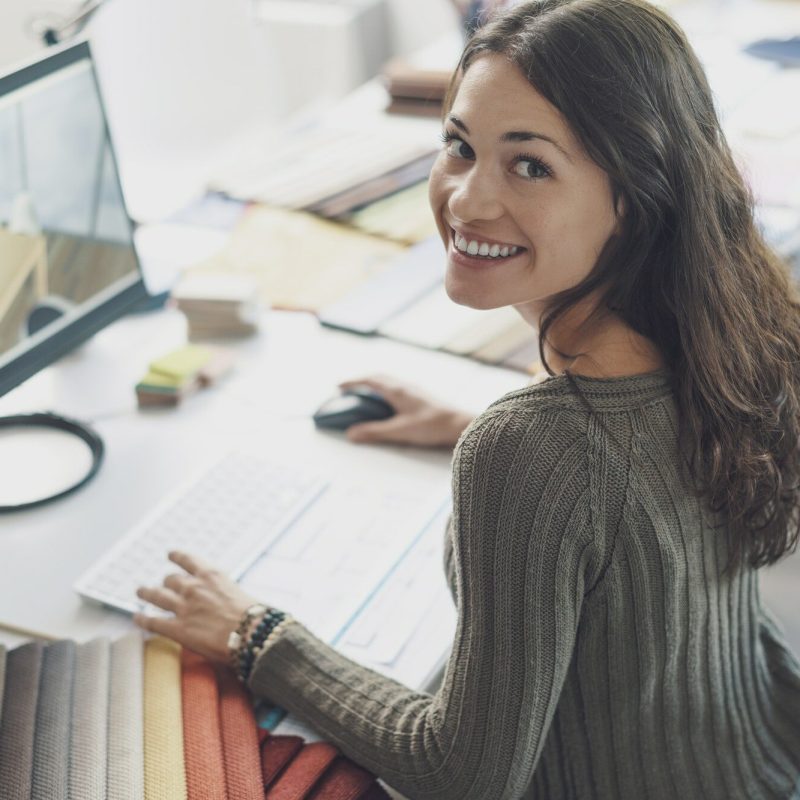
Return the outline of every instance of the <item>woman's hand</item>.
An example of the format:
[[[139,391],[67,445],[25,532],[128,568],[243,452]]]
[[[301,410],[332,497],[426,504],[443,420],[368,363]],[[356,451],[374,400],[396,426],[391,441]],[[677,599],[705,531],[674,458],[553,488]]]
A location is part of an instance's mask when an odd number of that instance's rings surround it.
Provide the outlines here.
[[[167,575],[161,587],[142,587],[137,592],[137,596],[175,615],[171,618],[152,617],[141,614],[134,614],[134,622],[145,630],[168,637],[185,647],[209,659],[220,662],[228,662],[228,637],[238,626],[246,610],[257,601],[242,591],[234,581],[199,558],[174,550],[167,557],[186,572]]]
[[[420,390],[384,376],[375,376],[346,382],[339,385],[342,390],[364,386],[380,394],[395,409],[396,414],[389,419],[352,425],[347,431],[347,437],[354,442],[387,442],[436,447],[453,447],[461,434],[473,418],[471,414],[442,406]]]

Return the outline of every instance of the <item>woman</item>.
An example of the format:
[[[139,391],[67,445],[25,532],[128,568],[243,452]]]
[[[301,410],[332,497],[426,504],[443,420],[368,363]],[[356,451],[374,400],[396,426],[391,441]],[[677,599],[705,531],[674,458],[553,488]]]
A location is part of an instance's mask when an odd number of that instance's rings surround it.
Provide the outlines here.
[[[255,627],[260,656],[245,644],[241,667],[251,688],[305,719],[354,759],[412,798],[800,798],[800,667],[759,603],[757,569],[793,549],[798,539],[800,456],[800,302],[784,268],[766,247],[753,223],[751,200],[730,157],[701,67],[681,32],[666,14],[639,0],[543,0],[518,6],[477,32],[465,47],[446,106],[443,150],[431,174],[430,197],[447,254],[447,292],[456,302],[480,309],[511,305],[538,330],[547,380],[503,397],[472,422],[385,382],[374,383],[400,411],[392,421],[352,430],[352,439],[454,443],[452,517],[447,533],[447,569],[458,610],[458,627],[441,689],[434,695],[419,694],[354,664],[279,612],[265,622],[243,620],[244,636]],[[228,636],[250,603],[230,581],[183,553],[172,556],[187,571],[140,595],[175,614],[174,619],[138,621],[210,657],[225,659]]]

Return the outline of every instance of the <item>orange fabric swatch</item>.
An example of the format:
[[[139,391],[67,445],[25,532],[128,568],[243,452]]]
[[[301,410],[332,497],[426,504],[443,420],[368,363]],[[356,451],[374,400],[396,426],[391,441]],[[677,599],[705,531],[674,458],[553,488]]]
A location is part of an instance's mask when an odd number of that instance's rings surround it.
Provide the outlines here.
[[[303,800],[313,788],[339,755],[338,749],[332,744],[325,742],[316,742],[305,745],[286,768],[276,782],[266,792],[266,800]]]
[[[219,693],[215,668],[209,661],[183,648],[181,655],[181,675],[184,736],[184,754],[188,800],[227,800],[227,793],[219,708]]]
[[[303,747],[303,739],[298,736],[277,735],[268,737],[263,741],[261,753],[262,774],[264,787],[268,789],[279,776],[287,765]]]
[[[374,776],[348,759],[342,757],[336,759],[333,764],[321,778],[308,796],[308,800],[359,800],[375,781]]]
[[[231,670],[221,666],[217,671],[220,698],[219,715],[222,737],[227,793],[229,800],[264,800],[258,729],[253,708],[248,693],[236,679]]]

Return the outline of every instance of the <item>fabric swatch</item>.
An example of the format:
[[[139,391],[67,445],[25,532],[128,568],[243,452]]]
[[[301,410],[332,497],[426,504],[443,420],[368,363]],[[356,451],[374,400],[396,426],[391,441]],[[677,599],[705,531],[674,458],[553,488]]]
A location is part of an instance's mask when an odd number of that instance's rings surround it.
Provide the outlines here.
[[[339,749],[327,742],[314,742],[304,746],[288,765],[281,776],[266,792],[266,800],[303,800],[309,793],[339,755]]]
[[[50,644],[44,649],[36,715],[31,800],[67,800],[69,783],[69,758],[71,739],[72,698],[76,656],[76,642],[64,640]]]
[[[302,738],[298,736],[277,735],[266,738],[262,743],[261,757],[264,788],[269,788],[279,776],[283,770],[302,748],[304,743]]]
[[[134,631],[111,644],[108,721],[108,753],[107,800],[144,800],[144,742],[143,719],[143,655],[144,643],[141,633]]]
[[[237,680],[231,670],[221,666],[217,671],[220,699],[219,709],[228,796],[231,800],[264,800],[264,796],[257,725],[250,695]]]
[[[324,774],[308,796],[308,800],[359,800],[375,780],[371,774],[348,759],[340,757],[335,760],[332,765]]]
[[[225,800],[229,797],[227,792],[219,707],[220,702],[216,671],[212,663],[184,648],[181,653],[181,674],[184,752],[187,792],[188,800]]]
[[[180,647],[163,637],[154,637],[145,642],[144,661],[144,694],[143,709],[144,731],[144,800],[187,800],[183,745],[183,731],[181,697]]]
[[[84,800],[105,800],[107,779],[109,674],[110,668],[110,641],[106,638],[98,638],[77,646],[72,697],[72,731],[69,755],[69,797]]]
[[[0,774],[2,778],[3,800],[29,800],[31,794],[35,723],[41,669],[44,647],[41,642],[30,642],[7,653],[6,660],[2,719],[0,723]]]

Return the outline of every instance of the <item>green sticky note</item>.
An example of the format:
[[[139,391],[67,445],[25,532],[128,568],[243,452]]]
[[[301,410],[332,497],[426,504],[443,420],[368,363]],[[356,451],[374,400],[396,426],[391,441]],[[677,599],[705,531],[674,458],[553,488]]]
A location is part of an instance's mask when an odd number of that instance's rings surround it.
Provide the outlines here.
[[[194,376],[212,357],[212,351],[205,347],[194,345],[187,345],[164,356],[152,362],[149,366],[151,372],[177,380],[179,385]]]

